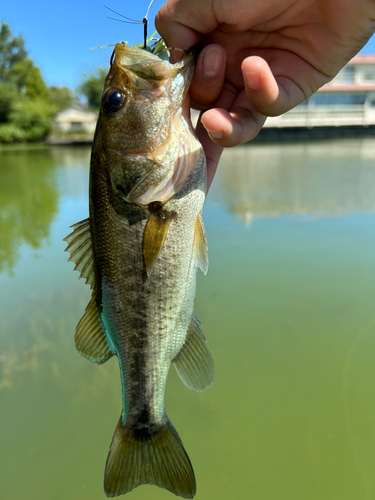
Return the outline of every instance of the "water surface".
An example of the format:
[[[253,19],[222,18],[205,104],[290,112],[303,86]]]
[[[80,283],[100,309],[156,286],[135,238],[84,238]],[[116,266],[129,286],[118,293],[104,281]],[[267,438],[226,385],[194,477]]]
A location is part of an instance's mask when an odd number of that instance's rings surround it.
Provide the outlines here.
[[[197,475],[197,499],[218,500],[252,498],[258,500],[369,500],[375,497],[375,143],[371,139],[301,143],[259,144],[227,150],[203,211],[209,245],[210,270],[206,277],[199,273],[195,313],[201,321],[216,365],[215,384],[204,393],[195,393],[184,386],[171,368],[167,387],[166,408],[187,449]],[[121,389],[116,358],[99,367],[91,364],[74,350],[74,330],[90,297],[89,289],[68,264],[63,241],[71,224],[88,217],[88,149],[52,148],[47,150],[0,152],[0,444],[0,497],[12,500],[105,500],[102,485],[106,456],[121,410]],[[130,500],[173,499],[171,493],[145,485],[128,494]]]

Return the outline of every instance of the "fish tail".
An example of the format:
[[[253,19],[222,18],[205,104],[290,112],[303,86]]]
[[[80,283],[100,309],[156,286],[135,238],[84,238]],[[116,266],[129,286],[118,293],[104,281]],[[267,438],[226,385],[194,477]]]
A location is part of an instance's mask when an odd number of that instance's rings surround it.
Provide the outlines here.
[[[106,464],[104,484],[105,493],[109,497],[113,497],[127,493],[136,487],[143,484],[151,484],[168,490],[176,495],[186,498],[193,498],[196,490],[195,478],[191,463],[180,439],[171,422],[167,419],[166,423],[155,428],[147,427],[138,430],[127,425],[123,426],[121,418],[114,434]]]

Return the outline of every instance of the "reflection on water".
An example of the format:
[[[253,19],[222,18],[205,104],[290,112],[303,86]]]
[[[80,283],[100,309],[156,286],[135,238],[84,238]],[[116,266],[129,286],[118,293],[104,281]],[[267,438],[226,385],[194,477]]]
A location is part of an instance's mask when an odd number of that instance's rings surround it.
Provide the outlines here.
[[[205,278],[200,272],[195,312],[201,321],[216,365],[215,385],[203,393],[195,393],[184,387],[172,369],[167,383],[166,410],[183,440],[195,469],[198,486],[197,499],[254,498],[258,500],[368,500],[375,497],[375,436],[373,431],[375,419],[375,234],[374,191],[375,147],[371,140],[259,145],[227,150],[203,211],[209,244],[210,270]],[[92,365],[74,350],[74,329],[89,300],[90,292],[74,272],[61,240],[68,234],[70,225],[87,217],[87,197],[89,149],[56,149],[35,153],[0,153],[1,260],[0,287],[0,425],[0,498],[19,500],[105,500],[102,488],[104,465],[113,432],[121,411],[121,387],[115,358],[100,366]],[[147,485],[128,494],[134,500],[172,500],[170,493]],[[250,231],[242,222],[253,220]]]
[[[233,150],[230,155],[224,155],[221,164],[220,182],[223,188],[221,193],[231,211],[239,214],[245,220],[263,216],[270,217],[289,214],[309,214],[326,217],[347,214],[354,211],[373,211],[375,207],[375,148],[371,138],[353,140],[321,142],[291,143],[275,146],[268,144],[258,144]]]
[[[50,225],[57,211],[57,191],[55,175],[55,161],[49,151],[36,151],[9,152],[1,154],[0,211],[0,270],[6,268],[10,270],[17,261],[19,247],[23,242],[35,249],[38,249],[48,237]]]

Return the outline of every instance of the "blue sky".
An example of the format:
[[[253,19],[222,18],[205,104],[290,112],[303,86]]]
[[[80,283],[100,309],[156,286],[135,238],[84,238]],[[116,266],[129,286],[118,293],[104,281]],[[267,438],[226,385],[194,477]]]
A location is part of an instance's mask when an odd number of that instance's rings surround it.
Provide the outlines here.
[[[23,36],[30,56],[41,70],[46,81],[49,85],[76,87],[83,73],[89,72],[99,65],[108,66],[113,47],[94,50],[89,49],[100,45],[113,44],[122,40],[127,41],[131,44],[143,41],[143,25],[125,24],[107,19],[108,15],[116,16],[103,7],[105,5],[133,19],[142,19],[146,12],[150,0],[138,0],[128,1],[110,0],[69,0],[57,1],[33,0],[29,1],[19,0],[5,0],[0,3],[0,19],[7,23],[14,34]],[[155,0],[149,15],[149,35],[155,30],[153,22],[156,13],[165,0]]]
[[[107,15],[112,15],[103,4],[133,19],[142,19],[146,12],[150,0],[136,0],[119,2],[119,0],[75,0],[54,1],[36,0],[29,1],[19,0],[4,0],[0,8],[0,19],[9,24],[13,33],[24,37],[29,54],[37,66],[41,68],[44,77],[49,85],[66,86],[73,88],[77,86],[83,73],[88,73],[99,65],[105,67],[109,65],[109,59],[112,51],[110,47],[90,51],[90,47],[115,43],[122,40],[127,41],[132,44],[142,41],[143,35],[143,25],[125,24],[107,19]],[[149,35],[154,31],[153,18],[165,0],[155,0],[149,15]],[[362,53],[375,53],[375,37],[373,37],[362,51]]]

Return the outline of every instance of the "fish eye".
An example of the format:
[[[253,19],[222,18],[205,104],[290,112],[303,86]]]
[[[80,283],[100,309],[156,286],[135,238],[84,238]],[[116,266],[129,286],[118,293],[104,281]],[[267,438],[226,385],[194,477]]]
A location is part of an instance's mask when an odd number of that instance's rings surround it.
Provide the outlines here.
[[[120,110],[123,106],[125,102],[125,96],[119,89],[114,88],[107,91],[103,97],[102,102],[103,110],[107,113],[114,113]]]

